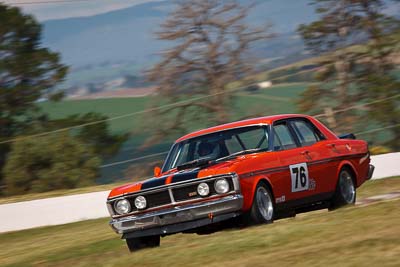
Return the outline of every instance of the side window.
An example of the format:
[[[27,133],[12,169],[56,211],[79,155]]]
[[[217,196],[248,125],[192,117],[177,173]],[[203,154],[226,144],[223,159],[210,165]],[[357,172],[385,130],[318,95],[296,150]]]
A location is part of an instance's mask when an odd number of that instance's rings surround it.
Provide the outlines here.
[[[293,148],[297,147],[295,142],[286,124],[280,124],[274,126],[275,137],[274,144],[274,150],[290,149]]]
[[[278,137],[276,132],[274,128],[274,137],[275,135],[273,142],[274,142],[273,146],[273,150],[276,151],[278,151],[283,149],[283,147],[280,141],[279,137]]]
[[[243,150],[242,146],[240,144],[236,138],[234,137],[231,138],[226,140],[225,139],[225,143],[229,154],[230,154]]]
[[[264,128],[260,128],[258,129],[241,133],[238,135],[240,139],[243,143],[245,147],[245,149],[262,148],[267,149],[268,147],[268,141],[266,137]]]
[[[297,120],[292,122],[293,127],[300,142],[302,146],[306,146],[311,145],[321,140],[321,138],[320,134],[316,132],[314,128],[310,123],[310,122],[302,120]]]

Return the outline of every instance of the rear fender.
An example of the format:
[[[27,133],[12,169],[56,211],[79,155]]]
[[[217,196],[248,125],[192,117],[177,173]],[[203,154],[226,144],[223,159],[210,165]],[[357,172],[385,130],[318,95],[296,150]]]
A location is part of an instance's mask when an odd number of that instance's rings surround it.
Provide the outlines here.
[[[357,188],[360,184],[359,177],[359,175],[356,168],[355,167],[350,161],[346,160],[343,160],[339,165],[338,170],[337,168],[336,179],[336,183],[334,184],[337,184],[340,171],[342,170],[342,168],[346,167],[350,168],[355,176],[356,186]]]

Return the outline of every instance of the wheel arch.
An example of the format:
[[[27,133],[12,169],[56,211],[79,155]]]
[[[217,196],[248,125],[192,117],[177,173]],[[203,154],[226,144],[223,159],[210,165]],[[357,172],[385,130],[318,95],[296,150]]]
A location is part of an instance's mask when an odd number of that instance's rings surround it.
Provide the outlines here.
[[[359,177],[355,167],[350,161],[346,160],[344,162],[343,160],[340,164],[336,174],[337,179],[336,183],[338,182],[339,176],[340,173],[342,169],[346,168],[347,169],[351,172],[353,179],[353,181],[357,188],[359,185],[358,181],[358,177]]]
[[[272,201],[275,206],[275,197],[273,187],[269,177],[267,176],[254,176],[253,179],[251,187],[251,193],[245,202],[243,208],[245,210],[249,210],[251,207],[253,203],[256,190],[258,184],[263,183],[269,190],[272,195]]]

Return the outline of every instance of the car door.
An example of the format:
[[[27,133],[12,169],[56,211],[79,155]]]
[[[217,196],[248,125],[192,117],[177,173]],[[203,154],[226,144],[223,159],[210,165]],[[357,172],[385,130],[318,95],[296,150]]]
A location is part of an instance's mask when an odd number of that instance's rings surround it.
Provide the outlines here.
[[[318,196],[324,199],[324,194],[332,191],[336,179],[333,177],[336,175],[334,162],[332,160],[331,152],[329,148],[330,144],[318,129],[318,128],[305,118],[299,118],[290,120],[290,126],[293,130],[298,141],[301,147],[301,154],[305,156],[307,164],[308,174],[308,189],[317,201]]]
[[[284,191],[280,193],[278,200],[284,199],[284,202],[296,204],[295,200],[303,199],[308,197],[312,194],[309,190],[310,180],[310,175],[308,163],[310,159],[304,148],[300,145],[292,126],[290,120],[281,120],[273,124],[273,148],[278,157],[282,167],[282,171],[279,172],[280,184],[284,186]]]

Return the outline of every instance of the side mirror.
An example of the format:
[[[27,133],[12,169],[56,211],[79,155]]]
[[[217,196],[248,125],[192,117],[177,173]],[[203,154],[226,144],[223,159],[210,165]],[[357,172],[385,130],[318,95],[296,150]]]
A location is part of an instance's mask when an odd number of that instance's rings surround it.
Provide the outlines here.
[[[155,166],[154,169],[154,175],[155,177],[159,177],[161,174],[161,168],[157,166]]]

